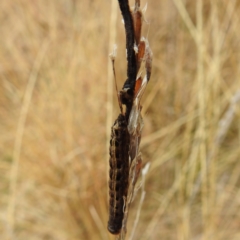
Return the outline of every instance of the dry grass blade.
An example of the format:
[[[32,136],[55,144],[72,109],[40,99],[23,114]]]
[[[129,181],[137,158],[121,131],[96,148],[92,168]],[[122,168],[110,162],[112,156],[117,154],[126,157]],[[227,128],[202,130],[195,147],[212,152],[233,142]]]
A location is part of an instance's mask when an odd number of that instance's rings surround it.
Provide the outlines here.
[[[140,216],[140,214],[142,207],[143,202],[146,194],[145,189],[145,181],[146,175],[150,166],[150,162],[149,164],[148,162],[142,170],[141,192],[141,196],[138,208],[132,231],[130,236],[129,239],[132,240],[134,237],[137,226]],[[136,181],[138,177],[138,172],[141,170],[138,168],[138,164],[137,163],[136,168],[137,172],[136,177]],[[133,194],[136,194],[137,191],[135,190]],[[141,166],[140,167],[141,169]]]
[[[26,88],[22,105],[16,134],[13,155],[13,161],[11,169],[10,182],[10,197],[8,205],[8,213],[7,217],[8,227],[8,231],[9,239],[12,239],[14,237],[15,219],[15,209],[17,198],[17,187],[20,159],[22,144],[22,140],[25,128],[26,120],[28,112],[29,106],[30,106],[33,92],[37,79],[39,71],[49,43],[48,41],[45,41],[39,51],[35,61],[33,65],[32,71],[29,77],[28,83]]]
[[[211,150],[208,154],[206,160],[207,167],[209,168],[210,163],[213,158],[224,139],[228,131],[233,120],[234,119],[236,106],[240,100],[240,91],[238,90],[234,95],[231,100],[229,104],[229,106],[223,117],[220,119],[216,135],[214,139],[214,144]],[[196,181],[194,188],[193,187],[191,198],[190,196],[189,204],[192,204],[200,188],[202,180],[201,179],[201,175],[199,174]]]
[[[107,88],[107,101],[106,105],[107,109],[106,130],[106,160],[108,164],[109,156],[108,152],[109,146],[110,136],[111,130],[111,126],[113,119],[113,82],[112,80],[113,78],[112,63],[108,61],[108,69]],[[111,11],[110,22],[109,35],[110,33],[109,40],[109,52],[112,51],[112,47],[116,41],[117,32],[116,34],[117,13],[117,8],[118,6],[116,1],[112,1],[111,4]],[[115,55],[115,46],[114,48],[114,57]],[[107,172],[107,180],[108,178],[108,170]]]

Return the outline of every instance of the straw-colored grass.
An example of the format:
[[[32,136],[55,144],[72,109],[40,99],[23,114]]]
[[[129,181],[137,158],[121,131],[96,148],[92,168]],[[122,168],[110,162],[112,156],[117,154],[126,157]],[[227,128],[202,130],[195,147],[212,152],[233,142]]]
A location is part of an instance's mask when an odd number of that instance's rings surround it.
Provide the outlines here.
[[[115,239],[107,231],[108,205],[107,173],[108,169],[106,145],[109,138],[106,134],[106,127],[110,129],[111,119],[116,117],[119,111],[111,78],[108,56],[114,42],[118,44],[118,53],[115,65],[118,83],[121,88],[126,76],[125,42],[124,29],[118,8],[116,25],[109,23],[114,20],[112,1],[59,1],[1,0],[0,19],[0,155],[0,240],[43,240]],[[142,103],[145,123],[141,147],[144,163],[151,163],[145,182],[146,193],[133,239],[194,240],[240,240],[240,173],[240,105],[239,101],[240,79],[240,36],[239,32],[240,16],[240,5],[238,1],[192,0],[149,1],[145,18],[150,24],[144,26],[143,35],[147,35],[153,54],[153,72]],[[131,234],[138,209],[141,191],[131,206],[128,222],[128,238]]]

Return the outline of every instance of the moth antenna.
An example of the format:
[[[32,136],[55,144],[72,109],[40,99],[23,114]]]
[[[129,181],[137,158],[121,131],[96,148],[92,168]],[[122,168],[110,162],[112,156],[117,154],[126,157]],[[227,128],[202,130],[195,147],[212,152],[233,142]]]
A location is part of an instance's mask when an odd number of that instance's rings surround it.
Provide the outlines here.
[[[114,45],[114,47],[113,51],[110,55],[110,56],[112,63],[113,74],[114,76],[115,86],[117,94],[117,95],[119,106],[121,113],[123,113],[122,103],[121,102],[118,89],[117,84],[116,78],[115,65],[115,60],[117,48],[117,45]]]

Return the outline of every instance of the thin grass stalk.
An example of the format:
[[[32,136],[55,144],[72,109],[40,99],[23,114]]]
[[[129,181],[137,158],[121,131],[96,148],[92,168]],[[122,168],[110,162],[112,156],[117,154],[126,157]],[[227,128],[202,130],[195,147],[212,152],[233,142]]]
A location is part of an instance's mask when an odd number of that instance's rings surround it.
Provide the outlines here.
[[[17,195],[17,185],[19,173],[20,159],[21,152],[22,148],[22,143],[28,111],[30,106],[33,92],[37,80],[38,74],[40,69],[45,55],[49,44],[50,43],[46,40],[42,45],[34,62],[32,70],[29,76],[28,83],[25,92],[18,122],[13,151],[13,162],[11,167],[10,180],[10,193],[7,212],[7,235],[9,239],[14,239],[15,221],[15,215]]]
[[[106,111],[107,115],[106,124],[106,159],[107,165],[108,167],[109,155],[109,146],[111,129],[111,125],[113,121],[113,76],[112,65],[111,61],[108,61],[107,78],[107,98]],[[118,12],[118,6],[117,1],[111,1],[111,13],[110,17],[109,38],[109,52],[111,52],[116,41],[117,33],[116,29]],[[108,175],[109,169],[107,169],[106,176],[107,182],[108,180]]]

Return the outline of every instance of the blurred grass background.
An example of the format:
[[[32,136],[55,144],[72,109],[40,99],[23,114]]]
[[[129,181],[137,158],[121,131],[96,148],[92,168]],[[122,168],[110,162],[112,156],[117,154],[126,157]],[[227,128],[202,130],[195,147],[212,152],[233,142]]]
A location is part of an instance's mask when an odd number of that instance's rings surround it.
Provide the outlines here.
[[[0,158],[0,239],[36,240],[115,239],[107,232],[108,208],[107,189],[108,153],[106,147],[110,127],[119,112],[109,66],[109,54],[113,42],[119,46],[116,62],[116,71],[119,88],[126,79],[125,37],[119,9],[110,8],[114,1],[34,0],[2,0],[0,13]],[[240,240],[240,162],[240,111],[239,107],[240,83],[240,2],[235,0],[200,0],[196,1],[186,0],[159,1],[149,0],[145,18],[150,24],[144,24],[143,35],[147,35],[154,55],[152,77],[142,102],[145,126],[141,146],[144,163],[151,162],[145,185],[146,194],[134,239],[148,239],[181,240],[192,239],[215,240]],[[139,200],[139,194],[131,207],[128,223],[128,234],[132,229]],[[116,26],[112,22],[116,16]]]

